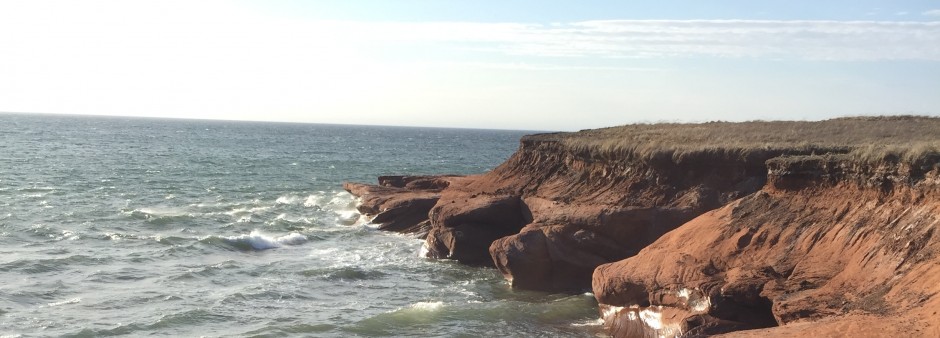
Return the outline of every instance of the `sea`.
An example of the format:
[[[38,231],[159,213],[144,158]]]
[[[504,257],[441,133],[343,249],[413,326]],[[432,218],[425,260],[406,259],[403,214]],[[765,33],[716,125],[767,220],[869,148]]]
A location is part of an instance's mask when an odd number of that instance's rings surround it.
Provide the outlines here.
[[[524,131],[449,129],[26,114],[0,114],[0,337],[172,336],[177,337],[357,337],[389,336],[426,337],[591,337],[601,335],[596,302],[591,294],[553,294],[512,289],[497,270],[419,257],[422,239],[378,230],[356,211],[357,199],[341,189],[342,181],[376,182],[376,176],[390,174],[479,174],[492,169],[515,152]]]

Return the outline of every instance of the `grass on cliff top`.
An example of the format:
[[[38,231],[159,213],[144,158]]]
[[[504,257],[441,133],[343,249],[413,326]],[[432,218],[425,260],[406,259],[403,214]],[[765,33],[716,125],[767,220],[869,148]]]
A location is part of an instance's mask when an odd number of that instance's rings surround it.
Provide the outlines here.
[[[875,161],[890,159],[905,161],[917,161],[927,157],[934,158],[940,151],[940,118],[920,116],[879,116],[875,117],[847,117],[815,122],[791,121],[713,122],[695,124],[664,123],[660,124],[637,124],[567,133],[544,134],[530,136],[536,140],[557,140],[573,151],[603,157],[612,156],[645,159],[670,158],[675,161],[701,156],[755,156],[759,158],[771,154],[810,155],[848,155],[862,160]]]

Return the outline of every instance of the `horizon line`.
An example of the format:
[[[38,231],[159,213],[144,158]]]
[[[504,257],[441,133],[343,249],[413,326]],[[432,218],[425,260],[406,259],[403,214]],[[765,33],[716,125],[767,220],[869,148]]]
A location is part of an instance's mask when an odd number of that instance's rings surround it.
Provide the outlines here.
[[[447,129],[470,130],[513,131],[539,133],[543,133],[566,132],[561,130],[514,129],[504,128],[487,128],[465,127],[439,126],[415,125],[394,125],[372,124],[338,123],[301,121],[269,120],[214,118],[192,117],[158,116],[150,116],[98,114],[70,113],[30,112],[20,112],[4,111],[0,110],[0,115],[37,115],[63,117],[93,117],[116,118],[146,119],[155,120],[180,120],[193,121],[216,122],[247,122],[281,124],[301,124],[335,126],[341,126],[382,127],[428,129]]]

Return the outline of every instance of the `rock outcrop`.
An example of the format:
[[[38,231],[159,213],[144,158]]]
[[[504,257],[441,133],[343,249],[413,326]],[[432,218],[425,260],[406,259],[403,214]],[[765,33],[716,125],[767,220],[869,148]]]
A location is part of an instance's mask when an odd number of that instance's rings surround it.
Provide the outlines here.
[[[514,287],[555,292],[593,289],[607,327],[617,337],[688,337],[721,334],[768,336],[844,335],[877,337],[880,328],[906,336],[939,336],[940,286],[940,247],[932,234],[940,221],[939,118],[907,117],[843,118],[819,122],[772,122],[636,125],[578,132],[525,136],[515,154],[488,174],[462,177],[381,177],[379,186],[347,183],[344,188],[363,199],[360,208],[385,230],[426,233],[426,256],[497,267]]]
[[[371,222],[378,225],[381,230],[415,234],[424,239],[430,228],[428,213],[440,198],[441,191],[450,185],[452,181],[461,179],[457,176],[381,176],[378,185],[345,182],[343,188],[355,196],[360,197],[360,203],[357,208],[360,213],[372,218]]]
[[[891,323],[892,336],[938,336],[940,301],[934,296],[940,293],[940,240],[934,236],[940,217],[940,158],[926,158],[915,163],[882,162],[868,163],[838,157],[828,158],[806,156],[769,160],[769,182],[761,191],[704,214],[659,239],[632,258],[598,267],[593,275],[594,290],[606,322],[616,336],[715,334],[749,328],[759,328],[826,319],[830,325],[841,325],[840,337],[880,336],[887,332],[872,332],[864,322],[874,320]],[[760,336],[776,335],[771,329]]]

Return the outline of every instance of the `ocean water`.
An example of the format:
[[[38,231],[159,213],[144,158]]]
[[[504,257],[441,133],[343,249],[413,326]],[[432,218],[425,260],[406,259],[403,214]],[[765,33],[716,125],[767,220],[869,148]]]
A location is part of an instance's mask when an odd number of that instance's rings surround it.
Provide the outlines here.
[[[378,231],[355,211],[356,199],[340,189],[342,180],[372,182],[381,174],[478,174],[497,166],[515,150],[524,132],[386,127],[0,114],[0,336],[245,336],[262,337],[309,336],[593,336],[599,333],[596,304],[590,295],[550,294],[512,290],[495,269],[465,267],[451,262],[418,258],[421,239]]]

